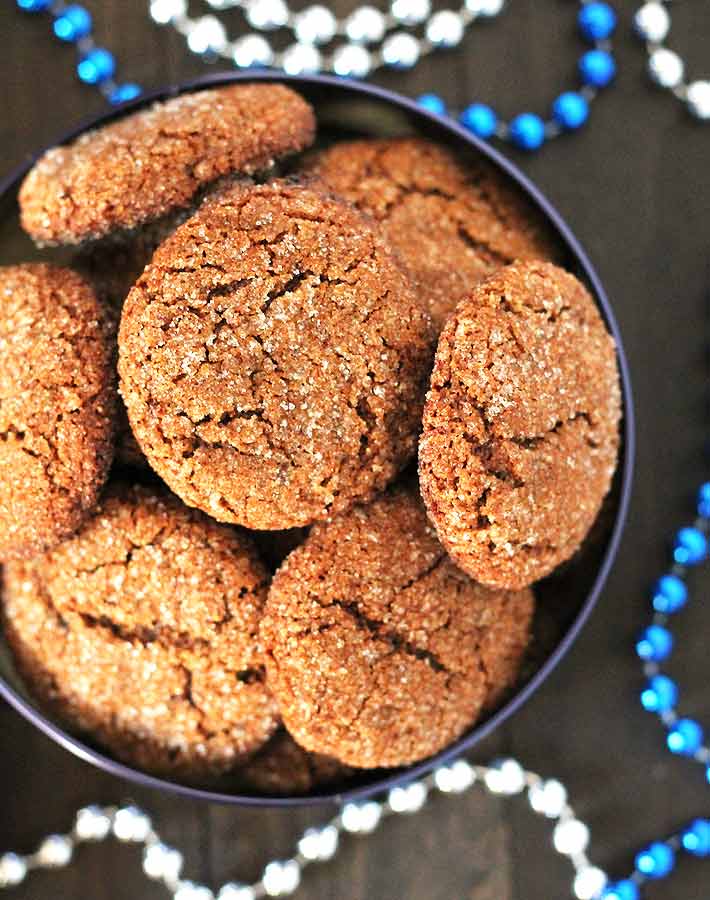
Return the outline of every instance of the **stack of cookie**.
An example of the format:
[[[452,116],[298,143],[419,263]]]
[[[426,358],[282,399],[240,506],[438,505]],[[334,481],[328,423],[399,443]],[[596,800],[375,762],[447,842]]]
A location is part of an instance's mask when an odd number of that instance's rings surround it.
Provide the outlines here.
[[[119,120],[43,156],[20,190],[21,225],[39,245],[76,245],[73,268],[23,263],[0,270],[0,559],[3,563],[3,631],[30,692],[56,716],[142,770],[205,784],[220,779],[266,793],[302,793],[364,769],[405,765],[432,756],[492,709],[515,683],[529,642],[535,602],[531,586],[576,553],[598,514],[616,465],[620,395],[613,343],[586,288],[554,263],[557,248],[536,212],[490,167],[418,138],[350,141],[299,157],[316,139],[315,113],[301,97],[284,86],[242,84],[184,95]]]

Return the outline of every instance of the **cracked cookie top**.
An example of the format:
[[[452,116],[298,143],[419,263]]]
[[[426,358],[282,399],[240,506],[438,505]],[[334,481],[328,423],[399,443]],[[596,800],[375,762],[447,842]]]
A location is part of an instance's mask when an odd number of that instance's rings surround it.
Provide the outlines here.
[[[513,592],[487,589],[476,583],[453,564],[441,546],[417,496],[399,489],[326,524],[315,525],[305,543],[291,553],[273,580],[260,630],[266,654],[267,682],[277,698],[286,727],[298,743],[310,751],[327,754],[347,764],[365,768],[405,765],[432,755],[460,735],[513,681],[528,640],[534,601],[531,591]]]
[[[112,458],[116,395],[110,322],[87,282],[70,270],[44,264],[27,264],[0,268],[0,473],[0,560],[32,556],[52,546],[75,531],[96,502]]]
[[[110,489],[94,516],[75,537],[39,559],[7,566],[4,575],[3,613],[5,634],[31,691],[63,720],[95,737],[121,759],[146,770],[200,780],[227,772],[262,746],[278,726],[278,712],[266,687],[258,631],[269,579],[249,538],[186,507],[175,498],[139,487],[115,486]]]
[[[343,142],[311,157],[305,168],[322,179],[332,189],[378,221],[388,242],[407,266],[427,304],[438,333],[460,300],[467,296],[474,284],[503,265],[518,259],[555,258],[553,239],[540,213],[522,196],[521,192],[481,158],[462,159],[447,149],[417,137]]]
[[[620,388],[613,342],[588,291],[575,277],[548,263],[532,262],[509,266],[474,289],[468,300],[460,304],[441,336],[425,408],[419,455],[421,491],[442,543],[459,565],[484,584],[518,589],[545,576],[576,551],[594,522],[615,470],[619,442]]]
[[[236,183],[207,199],[200,210],[163,243],[125,302],[119,336],[121,389],[133,431],[152,467],[184,501],[218,519],[257,529],[281,529],[304,525],[340,512],[383,489],[414,453],[431,361],[430,323],[380,237],[358,212],[343,202],[297,184],[275,182],[259,186]]]
[[[184,94],[135,113],[81,136],[70,144],[47,151],[28,174],[19,193],[22,226],[39,244],[71,244],[98,238],[118,229],[129,229],[176,209],[188,207],[199,190],[217,178],[236,172],[248,174],[269,168],[275,159],[301,150],[311,144],[316,130],[313,109],[293,90],[277,84],[241,84]]]

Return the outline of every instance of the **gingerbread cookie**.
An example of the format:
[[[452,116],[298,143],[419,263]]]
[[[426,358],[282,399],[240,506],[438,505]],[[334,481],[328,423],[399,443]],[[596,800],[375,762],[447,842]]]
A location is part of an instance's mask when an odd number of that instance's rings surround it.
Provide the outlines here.
[[[520,588],[545,576],[577,550],[592,525],[610,485],[616,463],[619,439],[620,387],[613,342],[588,291],[575,277],[550,264],[533,262],[509,266],[474,289],[469,299],[461,304],[441,335],[424,415],[419,461],[422,494],[442,542],[457,563],[477,580],[497,587]]]
[[[257,635],[267,588],[268,576],[248,538],[183,506],[177,499],[142,488],[115,487],[109,492],[94,516],[76,536],[40,559],[6,566],[4,590],[4,631],[19,668],[33,694],[70,725],[92,735],[122,760],[152,772],[200,780],[227,772],[260,748],[278,727],[277,707],[264,684],[263,660]]]
[[[0,526],[0,560],[27,557],[41,552],[74,532],[95,504],[112,459],[116,395],[110,323],[89,285],[71,270],[43,264],[27,264],[0,268],[0,293],[3,301],[0,316]]]
[[[297,184],[277,182],[259,186],[235,184],[208,198],[200,210],[163,243],[125,302],[119,336],[121,389],[133,431],[151,466],[187,504],[199,507],[216,519],[258,529],[281,529],[305,525],[341,511],[381,490],[407,462],[415,448],[431,357],[430,325],[405,277],[372,227],[349,205]]]
[[[446,148],[416,137],[341,142],[312,157],[306,169],[324,180],[330,188],[379,221],[384,236],[410,270],[438,332],[461,299],[467,296],[474,284],[503,265],[518,259],[555,257],[554,244],[541,216],[513,185],[481,158],[460,158]]]
[[[409,764],[437,752],[459,736],[514,676],[528,641],[533,605],[532,592],[493,591],[476,584],[452,563],[439,543],[417,496],[399,489],[330,522],[314,526],[307,540],[289,556],[273,580],[260,630],[266,654],[267,682],[277,698],[286,728],[305,749],[335,757],[346,764],[366,768]]]
[[[21,187],[19,197],[22,227],[40,244],[73,244],[102,237],[116,230],[129,229],[178,209],[190,206],[199,190],[222,176],[237,172],[247,175],[270,167],[275,159],[310,146],[315,134],[315,119],[311,107],[291,89],[277,84],[239,84],[184,94],[122,118],[76,139],[73,143],[47,151],[30,171]]]

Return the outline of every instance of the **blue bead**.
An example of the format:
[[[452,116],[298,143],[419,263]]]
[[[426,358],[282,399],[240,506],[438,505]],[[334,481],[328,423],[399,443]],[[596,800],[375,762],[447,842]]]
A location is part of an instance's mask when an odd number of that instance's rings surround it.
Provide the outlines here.
[[[609,38],[615,29],[617,22],[616,14],[609,4],[602,2],[589,2],[584,5],[578,16],[578,24],[584,38],[591,41],[603,40]]]
[[[545,137],[544,123],[540,117],[532,113],[522,113],[514,118],[509,125],[511,141],[519,148],[530,151],[538,149],[543,144]]]
[[[641,694],[641,703],[646,711],[656,713],[666,712],[674,708],[678,699],[678,688],[674,681],[665,675],[654,675],[648,682],[646,687]]]
[[[460,121],[466,128],[479,137],[487,139],[494,135],[497,127],[498,121],[497,117],[493,109],[485,104],[478,103],[474,103],[464,109],[460,116]]]
[[[697,503],[697,510],[699,515],[704,518],[710,518],[710,482],[705,482],[700,488],[698,492]]]
[[[710,782],[710,765],[708,765],[706,769],[706,779],[709,784]]]
[[[624,880],[608,885],[601,894],[601,900],[640,900],[640,892],[636,882],[629,880]]]
[[[706,857],[710,856],[710,820],[704,819],[695,819],[681,835],[682,846],[690,854],[697,857]]]
[[[580,59],[578,67],[581,79],[584,83],[596,88],[606,87],[613,79],[616,73],[616,65],[613,57],[609,52],[597,49],[587,51]]]
[[[679,719],[669,731],[667,738],[667,744],[670,751],[675,754],[686,756],[692,756],[701,748],[703,741],[703,730],[699,723],[691,719]]]
[[[562,94],[554,101],[553,108],[553,116],[560,126],[569,130],[574,130],[582,126],[587,120],[589,113],[589,104],[585,97],[576,92],[567,92]]]
[[[17,5],[21,10],[29,12],[40,12],[46,10],[50,6],[51,0],[17,0]]]
[[[658,613],[669,614],[674,613],[684,607],[687,601],[688,595],[687,585],[677,576],[672,574],[668,574],[661,577],[656,584],[653,597],[653,607]]]
[[[647,661],[661,662],[669,656],[673,647],[673,637],[669,630],[659,625],[651,625],[643,631],[636,645],[637,653],[640,658]]]
[[[635,864],[638,871],[650,879],[661,879],[667,876],[673,869],[675,865],[675,854],[672,848],[665,843],[654,842],[636,856]]]
[[[117,86],[108,96],[108,99],[111,104],[116,105],[127,102],[136,98],[142,93],[142,89],[138,84],[132,83],[125,83]]]
[[[56,36],[61,40],[70,42],[75,41],[87,36],[91,32],[92,24],[92,19],[90,14],[84,7],[77,5],[71,5],[64,8],[60,15],[58,15],[54,22],[54,31]]]
[[[114,56],[104,48],[96,47],[87,53],[77,65],[77,72],[80,79],[87,84],[98,84],[112,77],[115,71],[116,66]]]
[[[432,93],[425,93],[417,98],[417,103],[422,107],[428,111],[440,115],[446,115],[446,105],[441,97]]]
[[[707,537],[698,529],[694,527],[686,527],[680,529],[676,536],[673,552],[673,557],[676,563],[683,565],[695,565],[701,562],[706,558],[708,549]]]

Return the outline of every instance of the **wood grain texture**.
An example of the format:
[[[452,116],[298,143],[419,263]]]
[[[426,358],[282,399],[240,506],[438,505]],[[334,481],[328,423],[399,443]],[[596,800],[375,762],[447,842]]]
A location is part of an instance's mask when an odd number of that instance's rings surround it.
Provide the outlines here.
[[[623,22],[617,42],[620,73],[617,84],[596,105],[585,133],[557,141],[533,158],[515,158],[557,205],[589,251],[607,287],[623,332],[635,382],[639,441],[635,495],[621,551],[599,607],[572,652],[526,708],[475,754],[481,761],[498,752],[514,752],[538,770],[566,780],[580,814],[593,828],[593,859],[615,873],[625,873],[639,844],[709,810],[707,788],[697,765],[668,758],[656,720],[640,713],[636,699],[641,681],[631,650],[633,636],[646,620],[648,582],[665,563],[668,531],[688,518],[694,487],[707,473],[707,358],[710,233],[710,127],[693,123],[676,103],[649,87],[642,73],[645,57],[628,30],[633,0],[618,3]],[[336,861],[308,873],[299,896],[314,900],[552,900],[569,896],[570,869],[548,849],[549,831],[518,802],[502,803],[475,791],[460,800],[437,798],[417,817],[388,821],[373,838],[348,840]],[[163,836],[185,849],[188,876],[217,883],[232,877],[254,878],[267,858],[287,854],[302,826],[323,820],[328,811],[239,811],[191,803],[123,784],[67,755],[4,706],[0,708],[1,809],[0,848],[31,849],[46,830],[67,828],[78,804],[133,798],[150,809]],[[377,81],[411,95],[437,88],[453,106],[481,97],[507,112],[545,107],[556,90],[573,82],[573,64],[582,47],[573,29],[576,5],[568,0],[516,0],[499,21],[473,28],[459,52],[427,60],[411,74],[382,74]],[[56,45],[45,18],[22,15],[6,0],[0,6],[2,113],[0,120],[0,173],[83,117],[103,108],[98,93],[76,82],[71,48]],[[148,24],[145,0],[93,0],[98,37],[118,54],[121,75],[150,87],[202,73],[206,67],[187,55],[179,37]],[[36,875],[12,895],[19,900],[159,900],[165,892],[141,879],[137,851],[109,845],[81,850],[81,864],[58,875]],[[701,602],[710,585],[710,573],[700,570],[692,582],[698,600],[678,624],[679,654],[672,667],[683,682],[683,710],[710,723],[706,634],[710,625],[710,608]],[[706,76],[710,8],[698,3],[675,5],[673,38],[698,77]],[[685,862],[672,881],[648,891],[649,898],[707,899],[710,873],[706,863]]]

